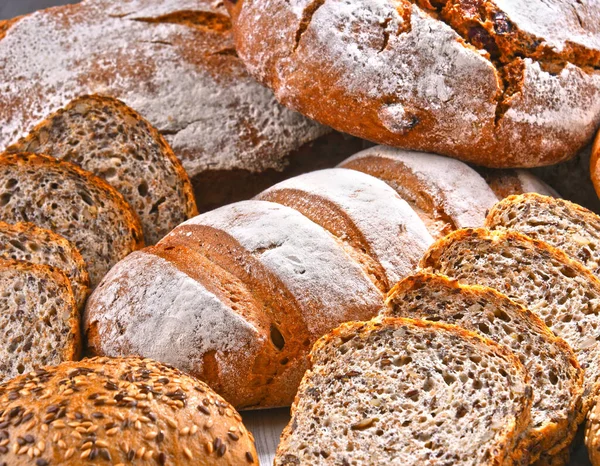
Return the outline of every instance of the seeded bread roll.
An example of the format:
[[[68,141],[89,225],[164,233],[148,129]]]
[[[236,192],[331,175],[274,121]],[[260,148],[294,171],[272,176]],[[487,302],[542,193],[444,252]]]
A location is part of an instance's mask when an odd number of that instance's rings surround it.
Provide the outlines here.
[[[372,278],[375,284],[385,293],[398,281],[415,270],[420,258],[433,241],[425,226],[410,206],[397,195],[395,191],[381,181],[357,171],[337,168],[314,172],[289,179],[274,186],[258,195],[257,199],[274,202],[293,208],[321,226],[346,244],[347,248]]]
[[[17,376],[38,366],[58,363],[77,359],[80,355],[81,345],[80,318],[69,281],[63,272],[46,265],[33,264],[26,262],[0,259],[0,381]]]
[[[529,424],[532,393],[528,376],[521,362],[507,349],[460,327],[407,319],[385,318],[379,321],[346,323],[318,341],[311,352],[312,367],[305,375],[292,409],[292,419],[284,431],[276,456],[275,465],[425,464],[479,465],[509,465],[519,437]]]
[[[20,466],[78,465],[95,463],[104,464],[193,465],[207,466],[228,465],[258,465],[253,437],[245,428],[238,413],[224,400],[203,383],[174,369],[147,359],[129,358],[117,359],[95,358],[35,370],[0,385],[0,421],[3,426],[0,436],[3,445],[0,449],[0,462],[5,465]]]
[[[596,2],[579,2],[559,0],[435,0],[398,1],[394,0],[234,0],[226,0],[233,18],[237,51],[251,74],[273,90],[281,103],[334,128],[381,144],[445,154],[480,165],[502,168],[542,166],[569,159],[592,139],[600,121],[600,73],[595,69],[600,63],[600,5]]]
[[[143,246],[142,227],[136,214],[116,190],[101,179],[68,162],[59,161],[49,156],[25,153],[21,154],[5,154],[0,157],[0,218],[8,222],[31,222],[60,234],[73,243],[78,248],[86,263],[92,288],[96,285],[108,270],[118,261],[133,251]]]
[[[85,263],[78,249],[70,242],[63,237],[49,230],[41,228],[29,223],[10,224],[0,221],[0,258],[25,261],[33,263],[50,265],[64,272],[69,279],[78,309],[82,309],[89,291],[89,277]]]
[[[561,338],[557,338],[535,314],[493,289],[476,285],[463,285],[442,275],[419,273],[408,277],[394,287],[388,297],[389,306],[383,315],[391,317],[401,317],[441,322],[456,325],[477,333],[509,348],[522,362],[530,375],[533,390],[532,421],[522,440],[530,463],[534,461],[542,454],[553,455],[565,448],[574,437],[578,424],[582,421],[581,403],[583,372],[572,349]]]
[[[583,413],[587,413],[600,387],[600,368],[597,363],[600,357],[600,281],[591,272],[578,262],[571,259],[563,252],[546,243],[532,239],[514,231],[492,231],[482,228],[459,230],[436,242],[425,255],[420,264],[422,268],[449,276],[469,284],[479,284],[495,288],[538,315],[553,332],[571,345],[584,372]]]
[[[31,152],[44,154],[76,164],[106,181],[118,190],[139,216],[144,230],[144,236],[146,244],[155,244],[178,224],[198,214],[190,181],[181,164],[161,134],[137,113],[115,98],[94,95],[77,98],[65,107],[52,114],[30,131],[29,135],[6,149],[8,153]]]
[[[489,213],[486,220],[486,226],[492,229],[505,229],[516,230],[532,238],[544,241],[564,251],[574,259],[579,261],[598,276],[600,272],[600,217],[587,209],[566,200],[552,198],[531,193],[523,195],[509,197],[498,203]]]

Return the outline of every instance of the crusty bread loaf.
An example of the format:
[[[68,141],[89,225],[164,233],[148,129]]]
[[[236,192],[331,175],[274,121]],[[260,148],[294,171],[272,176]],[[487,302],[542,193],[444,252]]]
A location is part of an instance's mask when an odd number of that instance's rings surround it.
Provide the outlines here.
[[[578,262],[571,259],[563,252],[546,243],[532,239],[514,231],[492,231],[483,228],[459,230],[435,243],[421,260],[421,267],[450,276],[466,283],[484,285],[497,289],[538,315],[551,330],[570,344],[577,356],[579,362],[584,371],[583,413],[587,412],[600,387],[600,368],[597,364],[600,354],[600,281],[591,272]]]
[[[0,461],[15,466],[35,465],[39,466],[92,464],[197,465],[201,466],[236,465],[259,465],[252,435],[247,431],[235,409],[203,383],[177,370],[147,359],[129,358],[120,359],[96,358],[33,370],[0,386],[0,421],[3,425],[1,433]]]
[[[357,322],[344,324],[318,341],[311,353],[312,367],[305,375],[292,410],[292,419],[284,431],[274,465],[427,464],[480,465],[509,465],[519,436],[527,427],[530,419],[531,393],[528,376],[521,362],[507,349],[459,327],[415,320],[387,318],[364,323]]]
[[[509,197],[498,203],[490,212],[486,219],[486,226],[492,229],[505,229],[516,230],[532,238],[544,241],[562,250],[598,275],[600,274],[600,217],[587,209],[565,200],[530,193],[523,195]]]
[[[7,84],[0,93],[0,152],[47,116],[63,107],[76,97],[89,94],[102,94],[120,99],[139,113],[163,134],[180,160],[196,187],[199,207],[204,210],[237,200],[247,199],[282,178],[263,185],[260,175],[272,180],[282,176],[282,170],[294,175],[300,165],[305,172],[313,169],[329,157],[332,165],[360,149],[362,142],[355,139],[344,142],[338,133],[330,140],[331,130],[279,105],[271,92],[251,78],[234,50],[230,20],[220,0],[139,0],[124,2],[113,0],[89,0],[73,5],[67,5],[37,12],[8,22],[4,35],[0,29],[0,82]],[[314,141],[316,147],[305,147]]]
[[[449,155],[481,165],[497,167],[520,167],[549,165],[572,157],[592,139],[600,121],[600,75],[595,68],[600,64],[599,3],[550,0],[476,1],[468,0],[439,1],[347,0],[305,0],[294,2],[283,0],[226,0],[233,18],[237,50],[252,75],[274,90],[280,102],[332,127],[379,143]]]
[[[88,300],[84,326],[93,353],[111,356],[137,354],[161,360],[200,377],[237,407],[259,407],[285,405],[291,402],[306,366],[306,356],[313,342],[343,321],[369,319],[383,307],[383,294],[346,251],[342,243],[319,226],[291,208],[264,201],[246,201],[221,208],[197,217],[181,225],[154,247],[131,255],[112,269]]]
[[[380,180],[357,171],[338,168],[314,172],[296,177],[277,184],[257,196],[257,199],[274,202],[293,208],[324,228],[348,246],[349,251],[354,255],[381,290],[386,293],[398,281],[415,270],[419,260],[427,248],[433,241],[425,226],[410,206],[397,195],[395,191]]]
[[[52,364],[78,359],[81,349],[81,339],[79,314],[68,278],[63,272],[46,265],[33,264],[26,262],[0,259],[0,382],[32,370],[36,366]]]
[[[10,153],[30,152],[44,154],[74,163],[106,181],[118,190],[137,213],[142,224],[146,244],[154,244],[180,223],[198,214],[191,184],[186,172],[161,134],[137,113],[116,99],[100,96],[82,96],[72,101],[65,107],[52,114],[30,131],[29,135],[6,149]]]
[[[29,223],[22,223],[10,224],[0,221],[0,258],[25,261],[33,263],[50,265],[64,272],[69,279],[78,308],[82,309],[89,291],[89,277],[85,263],[78,249],[69,241],[58,234]]]
[[[590,163],[589,167],[590,173],[594,188],[598,197],[600,197],[600,136],[597,135],[594,142],[591,150]]]
[[[104,181],[68,162],[59,161],[49,156],[32,154],[5,154],[0,157],[0,218],[7,222],[31,222],[64,236],[78,248],[86,263],[92,288],[96,285],[113,264],[143,245],[143,233],[138,217],[119,193]]]
[[[560,197],[558,192],[541,179],[535,176],[530,170],[518,169],[493,169],[481,167],[474,167],[477,171],[484,179],[497,196],[499,201],[511,195],[514,195],[532,192],[547,196]]]
[[[494,193],[479,174],[467,165],[459,161],[433,154],[406,151],[383,146],[378,146],[364,150],[341,163],[340,167],[361,171],[384,181],[397,191],[419,215],[435,238],[441,237],[458,228],[482,226],[486,213],[498,200]]]
[[[404,279],[394,287],[388,296],[389,307],[383,315],[441,322],[456,325],[477,333],[507,347],[517,355],[530,375],[533,392],[532,418],[531,425],[523,439],[529,462],[535,461],[541,454],[553,455],[562,450],[571,442],[582,419],[581,404],[583,373],[571,348],[561,338],[557,338],[535,314],[493,289],[476,285],[463,285],[442,275],[418,273]]]

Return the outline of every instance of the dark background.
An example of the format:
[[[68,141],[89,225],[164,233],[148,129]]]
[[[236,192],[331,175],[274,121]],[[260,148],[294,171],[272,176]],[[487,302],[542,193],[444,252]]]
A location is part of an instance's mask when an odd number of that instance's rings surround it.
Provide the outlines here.
[[[77,0],[0,0],[0,19],[7,19],[47,7],[71,3],[77,3]]]

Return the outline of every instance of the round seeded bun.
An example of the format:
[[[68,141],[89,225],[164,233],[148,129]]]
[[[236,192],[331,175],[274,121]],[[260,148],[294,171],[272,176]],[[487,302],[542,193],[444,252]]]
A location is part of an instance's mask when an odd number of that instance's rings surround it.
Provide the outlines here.
[[[95,463],[99,464],[174,465],[259,465],[252,435],[243,426],[240,415],[226,402],[203,383],[177,370],[148,359],[130,358],[94,358],[39,369],[0,385],[0,465],[77,465]]]

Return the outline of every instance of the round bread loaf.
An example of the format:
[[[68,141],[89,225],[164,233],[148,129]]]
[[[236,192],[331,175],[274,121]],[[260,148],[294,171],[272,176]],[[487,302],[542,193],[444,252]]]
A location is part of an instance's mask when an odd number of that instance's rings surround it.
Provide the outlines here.
[[[600,73],[595,69],[600,63],[600,3],[553,0],[238,0],[227,0],[233,19],[237,50],[252,75],[274,90],[279,101],[320,122],[342,131],[384,144],[445,154],[489,167],[526,167],[547,165],[571,158],[591,139],[600,119]]]
[[[36,370],[0,385],[0,465],[77,465],[93,463],[105,464],[190,465],[259,465],[252,435],[244,427],[236,410],[203,383],[177,370],[148,359],[130,358],[115,359],[95,358]]]

